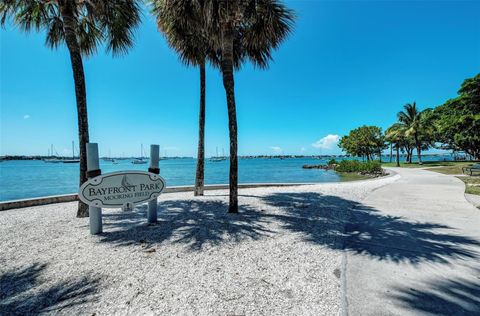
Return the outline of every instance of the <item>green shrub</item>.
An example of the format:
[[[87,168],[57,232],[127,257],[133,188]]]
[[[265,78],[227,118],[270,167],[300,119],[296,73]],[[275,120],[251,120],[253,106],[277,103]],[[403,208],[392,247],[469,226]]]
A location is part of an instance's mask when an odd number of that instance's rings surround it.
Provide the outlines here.
[[[338,165],[335,170],[339,172],[357,172],[369,174],[375,174],[380,173],[382,172],[381,163],[378,161],[372,161],[362,162],[355,160],[342,160]]]
[[[332,160],[329,160],[328,164],[329,166],[338,164],[336,160],[334,159],[330,159]]]

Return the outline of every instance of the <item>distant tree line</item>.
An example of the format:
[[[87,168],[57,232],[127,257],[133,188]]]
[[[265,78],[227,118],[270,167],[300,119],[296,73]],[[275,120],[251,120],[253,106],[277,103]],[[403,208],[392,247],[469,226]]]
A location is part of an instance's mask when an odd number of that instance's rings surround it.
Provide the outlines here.
[[[398,120],[383,133],[380,127],[372,126],[362,126],[352,130],[340,139],[339,145],[347,154],[364,158],[370,161],[376,156],[381,159],[381,152],[389,147],[396,150],[396,162],[399,167],[400,153],[406,154],[406,162],[411,163],[415,151],[418,158],[418,163],[422,165],[422,151],[434,148],[464,152],[476,160],[480,160],[480,73],[474,77],[467,79],[462,83],[457,97],[448,100],[443,104],[434,108],[429,108],[420,112],[415,102],[407,104],[397,115]]]

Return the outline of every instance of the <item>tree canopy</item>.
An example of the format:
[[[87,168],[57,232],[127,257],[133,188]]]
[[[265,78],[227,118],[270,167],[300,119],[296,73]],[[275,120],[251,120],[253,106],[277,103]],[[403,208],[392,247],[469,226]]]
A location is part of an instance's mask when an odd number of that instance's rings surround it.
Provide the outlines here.
[[[374,154],[380,154],[382,150],[386,148],[385,141],[381,128],[376,126],[365,126],[367,125],[351,130],[349,134],[341,138],[339,143],[339,147],[343,149],[348,154],[354,156],[365,157],[369,160],[371,160]]]
[[[435,140],[443,144],[443,148],[463,151],[472,156],[476,159],[480,159],[480,74],[475,75],[477,76],[465,80],[458,91],[458,97],[447,101],[433,110],[431,121],[435,129]]]

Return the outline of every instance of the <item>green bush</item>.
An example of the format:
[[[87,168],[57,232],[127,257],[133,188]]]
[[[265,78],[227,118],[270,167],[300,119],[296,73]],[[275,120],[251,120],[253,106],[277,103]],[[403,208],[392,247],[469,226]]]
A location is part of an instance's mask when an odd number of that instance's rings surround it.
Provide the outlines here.
[[[381,163],[378,161],[372,161],[362,162],[355,160],[342,160],[336,168],[335,170],[339,172],[357,172],[369,174],[375,174],[380,173],[382,172]]]
[[[334,159],[330,159],[332,160],[329,160],[328,164],[329,166],[338,164],[336,160]]]

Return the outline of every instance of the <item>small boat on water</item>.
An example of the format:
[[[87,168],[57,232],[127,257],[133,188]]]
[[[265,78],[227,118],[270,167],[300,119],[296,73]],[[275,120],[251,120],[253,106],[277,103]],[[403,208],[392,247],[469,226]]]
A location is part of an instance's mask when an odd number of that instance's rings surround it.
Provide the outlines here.
[[[49,163],[79,163],[80,161],[80,159],[75,157],[75,154],[74,143],[72,140],[72,157],[73,158],[69,159],[65,157],[58,157],[58,153],[57,152],[57,156],[53,156],[54,149],[53,147],[53,143],[51,146],[51,151],[50,153],[52,158],[49,158],[43,159],[44,162]]]
[[[209,161],[214,162],[220,162],[226,160],[227,160],[227,158],[224,154],[224,150],[222,147],[222,151],[223,155],[220,157],[218,154],[218,146],[216,149],[216,155],[215,157],[211,157],[209,160]]]
[[[108,157],[105,157],[101,159],[106,162],[110,162],[115,163],[115,159],[111,158],[111,153],[109,149],[109,153]]]
[[[144,159],[143,154],[143,144],[141,144],[141,153],[140,158],[136,158],[130,162],[133,164],[145,164],[147,163],[147,159]]]
[[[62,159],[56,158],[50,158],[46,159],[44,159],[42,160],[46,163],[58,163],[62,162]]]

